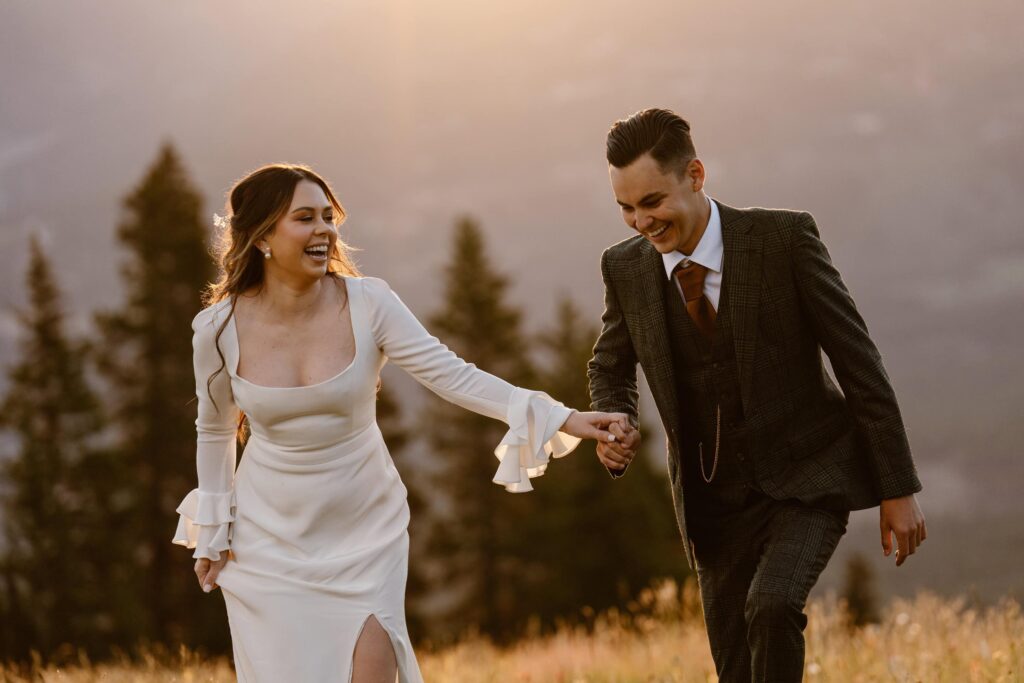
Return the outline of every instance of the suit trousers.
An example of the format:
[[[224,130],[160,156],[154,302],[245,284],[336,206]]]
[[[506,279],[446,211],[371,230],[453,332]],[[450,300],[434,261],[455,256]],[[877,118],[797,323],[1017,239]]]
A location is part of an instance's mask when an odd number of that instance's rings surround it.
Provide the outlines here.
[[[808,620],[803,611],[809,593],[846,530],[850,512],[813,508],[795,500],[774,500],[747,483],[730,485],[710,503],[698,503],[692,514],[693,523],[691,535],[704,616],[714,662],[720,683],[761,682],[784,683],[802,681],[805,649],[803,632]]]

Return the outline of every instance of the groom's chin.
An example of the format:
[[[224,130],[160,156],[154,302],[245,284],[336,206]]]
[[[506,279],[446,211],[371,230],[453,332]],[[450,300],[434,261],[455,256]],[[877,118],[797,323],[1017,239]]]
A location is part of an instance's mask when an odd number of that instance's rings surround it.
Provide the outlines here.
[[[661,254],[668,254],[674,251],[674,246],[671,242],[666,240],[656,241],[649,238],[646,238],[649,243]]]
[[[670,225],[655,239],[645,234],[644,239],[650,243],[660,254],[668,254],[675,250],[676,246],[676,241],[674,233],[674,226]]]

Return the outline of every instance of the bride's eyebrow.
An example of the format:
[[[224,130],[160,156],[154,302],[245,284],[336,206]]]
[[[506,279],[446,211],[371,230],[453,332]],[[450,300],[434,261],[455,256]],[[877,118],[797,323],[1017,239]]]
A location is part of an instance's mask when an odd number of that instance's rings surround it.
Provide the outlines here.
[[[302,211],[309,211],[314,212],[318,210],[313,207],[300,207],[291,211],[292,214]],[[323,207],[323,210],[333,210],[333,207],[329,205]]]

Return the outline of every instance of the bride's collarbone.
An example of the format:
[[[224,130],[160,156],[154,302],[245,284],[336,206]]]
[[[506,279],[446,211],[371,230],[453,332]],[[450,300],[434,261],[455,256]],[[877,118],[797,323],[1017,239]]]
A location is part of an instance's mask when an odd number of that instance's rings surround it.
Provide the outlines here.
[[[238,375],[255,384],[270,386],[304,386],[321,382],[336,376],[351,364],[355,354],[355,342],[349,318],[335,315],[328,316],[318,315],[306,321],[261,320],[257,317],[241,323],[238,336],[239,348]]]

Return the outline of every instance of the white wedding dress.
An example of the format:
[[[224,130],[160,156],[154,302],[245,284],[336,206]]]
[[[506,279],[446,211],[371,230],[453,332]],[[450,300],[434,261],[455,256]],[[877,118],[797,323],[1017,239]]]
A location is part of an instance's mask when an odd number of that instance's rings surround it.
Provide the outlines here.
[[[580,440],[557,431],[572,411],[543,394],[518,388],[463,361],[428,333],[382,279],[345,277],[356,350],[351,365],[332,378],[311,386],[284,388],[257,386],[237,375],[239,348],[233,317],[227,323],[218,345],[227,364],[209,386],[215,405],[207,391],[207,380],[221,365],[214,335],[231,309],[227,299],[200,311],[193,322],[194,365],[198,397],[197,444],[198,488],[188,494],[177,509],[181,516],[173,542],[195,549],[194,557],[216,558],[229,547],[234,555],[217,578],[227,606],[237,678],[250,683],[302,683],[350,681],[353,650],[365,622],[372,614],[389,635],[395,651],[401,683],[417,683],[422,680],[405,625],[404,602],[408,555],[406,492],[375,422],[376,390],[380,370],[389,358],[447,401],[506,422],[511,428],[495,451],[499,461],[495,482],[514,492],[530,490],[530,478],[542,474],[550,458],[572,451]],[[249,417],[251,434],[236,472],[236,428],[239,408]]]

